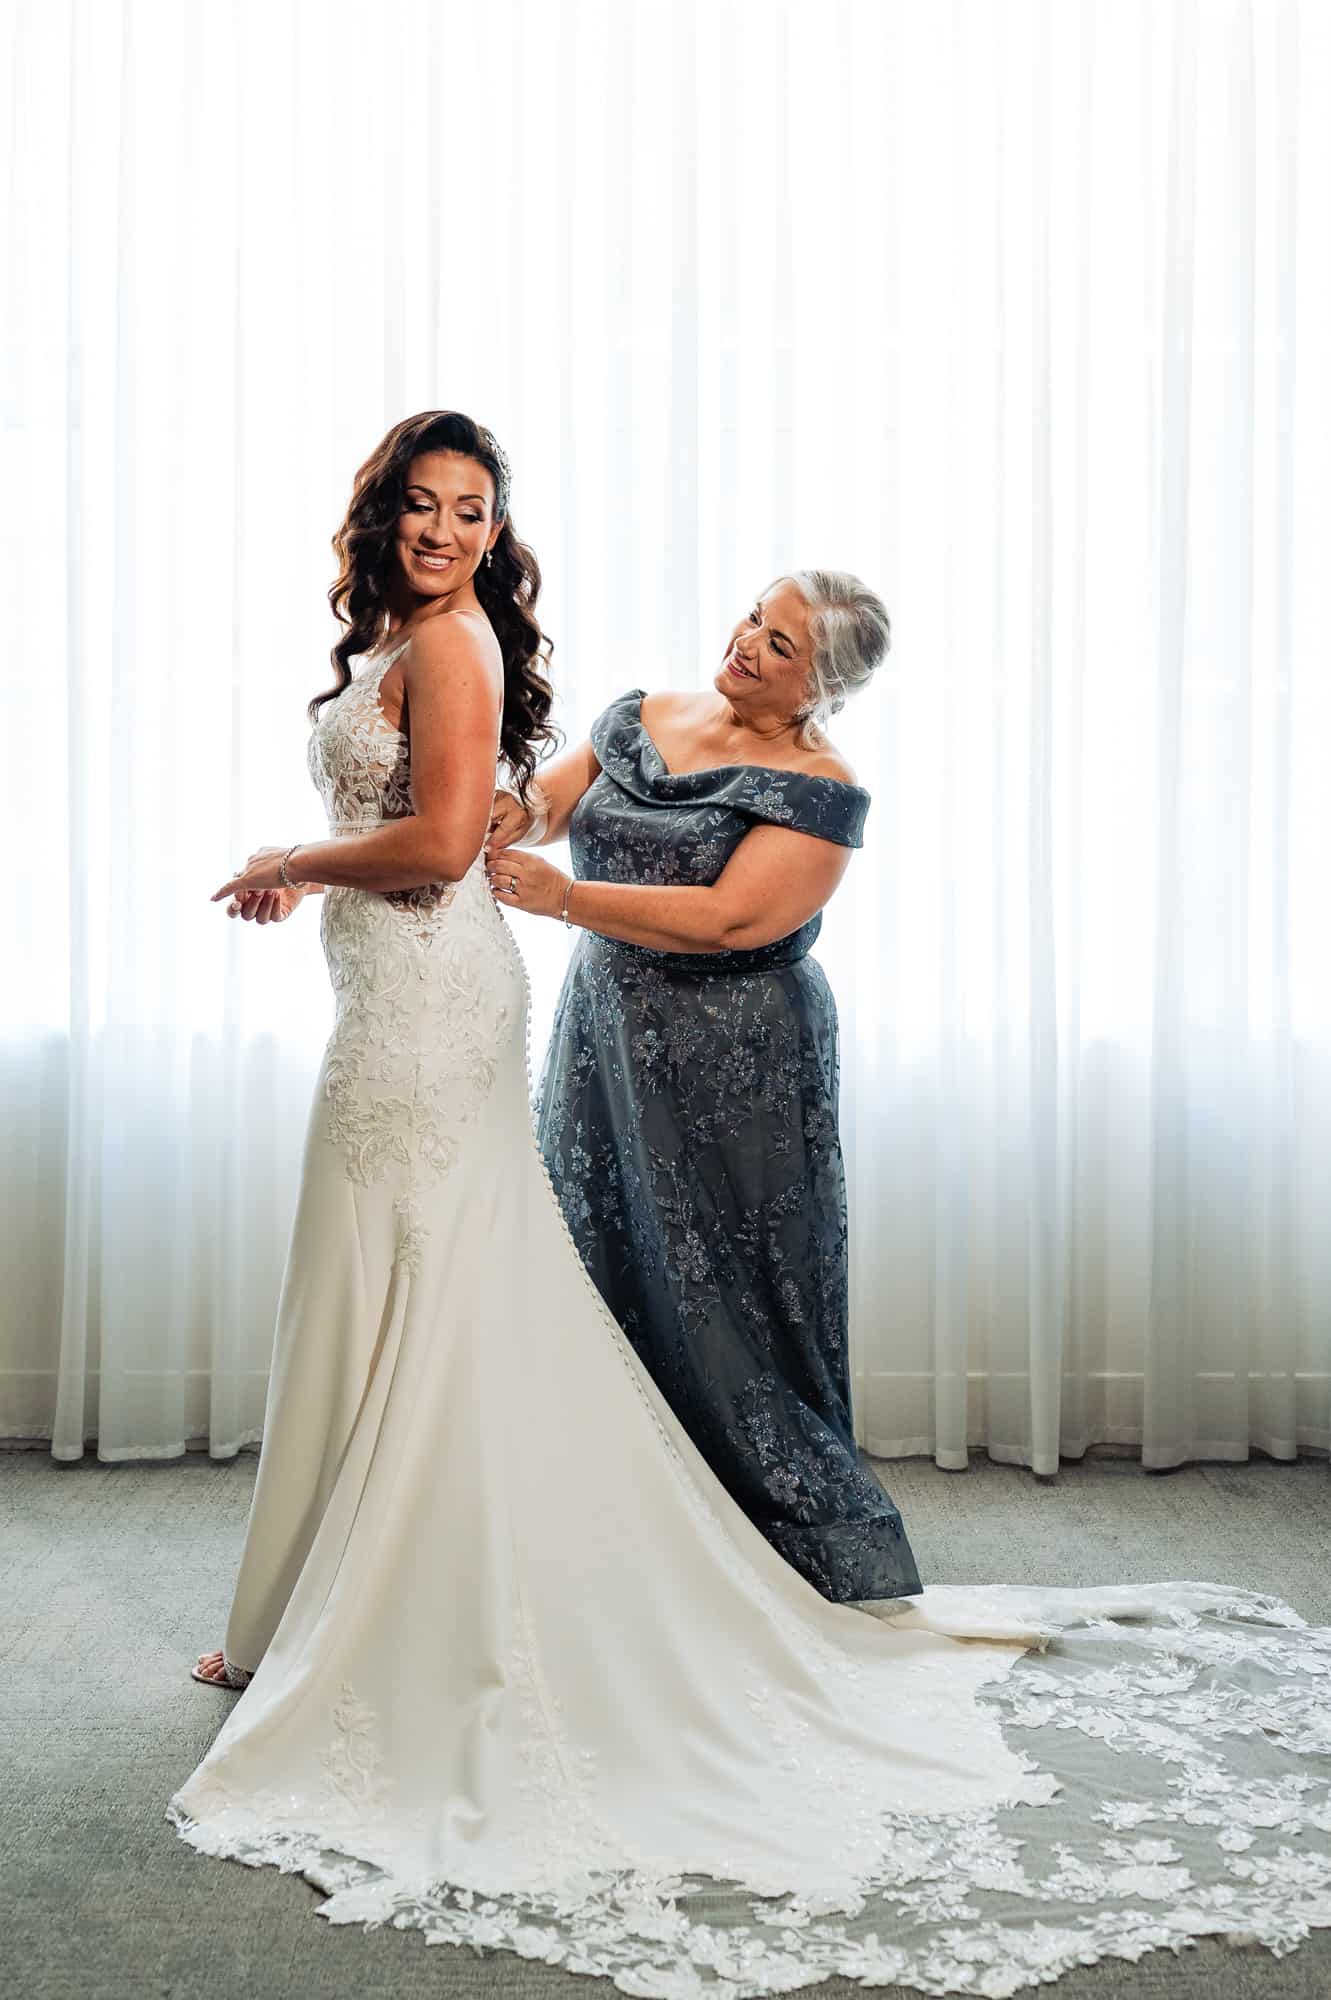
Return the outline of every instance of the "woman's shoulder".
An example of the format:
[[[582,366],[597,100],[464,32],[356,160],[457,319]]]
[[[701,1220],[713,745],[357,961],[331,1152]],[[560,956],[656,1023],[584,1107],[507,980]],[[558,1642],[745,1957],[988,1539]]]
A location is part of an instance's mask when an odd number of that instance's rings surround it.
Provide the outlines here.
[[[701,691],[664,688],[650,691],[635,690],[644,720],[648,712],[665,720],[687,720],[693,711],[701,712],[707,698]]]
[[[792,767],[803,776],[821,778],[858,789],[859,783],[855,770],[835,746],[826,740],[822,745],[810,751],[798,765]]]
[[[497,637],[483,610],[463,607],[425,617],[406,631],[402,649],[404,664],[429,668],[446,661],[450,666],[464,659],[488,665],[498,662],[502,665],[502,654]]]

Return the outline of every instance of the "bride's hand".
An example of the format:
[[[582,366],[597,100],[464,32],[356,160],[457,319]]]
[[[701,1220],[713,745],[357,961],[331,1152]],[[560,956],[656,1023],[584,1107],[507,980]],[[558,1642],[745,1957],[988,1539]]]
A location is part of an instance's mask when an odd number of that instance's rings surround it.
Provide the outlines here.
[[[532,827],[533,815],[513,794],[497,789],[494,796],[487,840],[487,851],[507,848],[524,837]]]
[[[502,848],[496,851],[492,840],[485,847],[486,873],[496,902],[539,916],[559,917],[570,877],[531,851]]]
[[[309,885],[300,884],[287,888],[256,891],[240,897],[233,897],[227,906],[227,915],[264,924],[283,921],[290,916],[309,891]]]
[[[251,855],[244,867],[214,893],[211,900],[216,902],[228,897],[242,907],[247,899],[262,892],[279,891],[283,888],[279,872],[280,863],[288,850],[278,847],[260,848]],[[233,909],[230,914],[243,913]]]

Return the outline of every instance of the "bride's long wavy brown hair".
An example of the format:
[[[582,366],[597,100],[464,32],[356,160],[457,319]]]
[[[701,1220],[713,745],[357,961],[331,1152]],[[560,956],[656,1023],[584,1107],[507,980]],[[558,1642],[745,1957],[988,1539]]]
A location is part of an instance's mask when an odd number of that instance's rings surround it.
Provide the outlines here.
[[[429,411],[403,420],[392,429],[358,471],[348,512],[332,541],[340,566],[328,600],[344,632],[331,650],[336,683],[309,702],[310,719],[351,682],[350,660],[369,651],[383,637],[396,561],[395,535],[412,460],[428,451],[453,451],[480,462],[491,475],[495,491],[494,517],[502,526],[488,562],[476,569],[472,585],[498,639],[505,669],[500,751],[525,804],[540,751],[560,739],[549,719],[554,694],[545,673],[553,647],[534,614],[542,577],[535,554],[515,533],[509,511],[510,472],[507,459],[491,433],[461,412]]]

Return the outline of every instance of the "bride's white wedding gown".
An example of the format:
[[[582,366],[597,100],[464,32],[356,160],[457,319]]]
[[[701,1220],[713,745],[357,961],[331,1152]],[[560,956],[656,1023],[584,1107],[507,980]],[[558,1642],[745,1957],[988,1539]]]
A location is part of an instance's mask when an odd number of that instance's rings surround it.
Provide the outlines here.
[[[1331,1916],[1331,1637],[1253,1594],[1187,1584],[1105,1592],[929,1592],[878,1617],[827,1602],[782,1562],[707,1471],[607,1313],[571,1245],[530,1132],[523,966],[478,863],[457,887],[391,897],[334,888],[324,898],[324,935],[338,1009],[316,1100],[282,1309],[266,1447],[227,1651],[257,1674],[168,1810],[184,1838],[203,1852],[300,1871],[325,1891],[329,1919],[418,1926],[430,1940],[509,1948],[649,1994],[777,1992],[835,1975],[932,1991],[1004,1994],[1077,1964],[1230,1930],[1285,1948]],[[392,653],[366,665],[315,726],[311,760],[335,831],[360,829],[410,810],[405,740],[382,717],[377,690]]]

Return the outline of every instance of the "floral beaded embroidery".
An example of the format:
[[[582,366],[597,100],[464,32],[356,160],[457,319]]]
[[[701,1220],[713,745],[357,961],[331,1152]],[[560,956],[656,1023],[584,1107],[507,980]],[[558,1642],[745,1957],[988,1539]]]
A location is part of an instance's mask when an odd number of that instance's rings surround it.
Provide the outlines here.
[[[512,983],[513,945],[491,905],[479,857],[463,881],[386,894],[334,887],[325,892],[322,931],[336,1002],[336,1018],[322,1073],[330,1139],[343,1151],[348,1179],[364,1187],[397,1177],[398,1264],[407,1274],[419,1268],[426,1232],[419,1196],[455,1165],[466,1126],[474,1119],[494,1083],[496,1045],[512,1015],[501,990]],[[400,647],[363,670],[338,697],[323,706],[311,736],[308,763],[336,834],[363,830],[412,813],[409,750],[405,736],[387,721],[379,701],[380,682]],[[504,979],[494,979],[496,950],[504,954]]]

